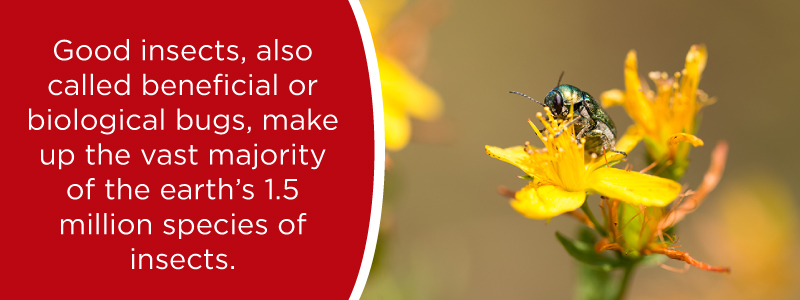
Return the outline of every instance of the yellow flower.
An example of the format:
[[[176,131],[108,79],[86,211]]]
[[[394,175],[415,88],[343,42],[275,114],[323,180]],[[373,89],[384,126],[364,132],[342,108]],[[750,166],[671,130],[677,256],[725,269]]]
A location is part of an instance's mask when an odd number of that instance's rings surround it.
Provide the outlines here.
[[[395,15],[405,6],[405,1],[389,0],[380,1],[363,1],[362,3],[370,28],[376,48],[382,88],[384,105],[385,136],[386,148],[390,150],[400,150],[406,146],[411,136],[411,126],[410,117],[428,121],[438,118],[442,110],[442,103],[438,93],[422,82],[402,63],[388,52],[383,45],[390,43],[391,36],[387,34],[387,29]]]
[[[670,167],[668,171],[671,178],[681,178],[688,161],[689,144],[696,147],[703,145],[703,141],[694,135],[697,129],[696,116],[702,107],[713,102],[698,87],[699,82],[707,61],[707,53],[705,45],[693,45],[687,55],[685,69],[671,78],[664,72],[651,72],[649,76],[656,86],[655,93],[639,80],[636,52],[632,49],[627,55],[624,72],[626,91],[614,89],[604,92],[601,96],[602,106],[622,105],[644,134],[645,143],[651,162],[657,162],[665,167]]]
[[[511,200],[512,207],[525,216],[534,219],[548,219],[560,214],[578,209],[584,202],[588,191],[637,205],[664,207],[679,195],[681,187],[678,183],[671,180],[635,172],[607,167],[611,164],[621,161],[625,156],[615,153],[608,153],[603,158],[596,155],[587,155],[584,149],[585,140],[575,141],[573,126],[565,126],[566,122],[556,120],[546,107],[550,122],[545,120],[540,112],[537,116],[545,125],[546,132],[540,133],[529,119],[530,124],[545,147],[540,149],[534,149],[529,144],[505,149],[486,145],[487,154],[493,157],[510,163],[518,167],[534,180],[515,194],[515,199]],[[630,152],[641,138],[641,132],[633,126],[620,140],[616,146],[617,150]]]
[[[796,254],[800,252],[796,238],[799,232],[796,198],[792,196],[791,188],[782,178],[760,170],[747,175],[730,184],[719,198],[725,201],[714,213],[706,216],[695,228],[689,229],[700,234],[700,241],[714,254],[716,260],[723,261],[735,266],[736,277],[731,277],[730,284],[747,288],[737,289],[738,297],[731,297],[727,299],[788,299],[800,273],[797,268],[800,264]]]

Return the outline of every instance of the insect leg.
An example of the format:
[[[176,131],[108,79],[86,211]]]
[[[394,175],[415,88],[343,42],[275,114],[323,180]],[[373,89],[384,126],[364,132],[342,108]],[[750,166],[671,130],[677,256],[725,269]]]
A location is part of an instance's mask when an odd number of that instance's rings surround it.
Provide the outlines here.
[[[572,125],[576,122],[582,118],[575,118],[568,122],[569,123],[564,124],[564,128],[563,126],[555,135],[555,137],[557,137],[561,135],[567,127],[571,126]]]
[[[588,130],[592,130],[596,127],[590,116],[588,110],[584,106],[580,105],[577,111],[579,116],[573,118],[570,122],[567,123],[565,127],[569,126],[578,121],[580,121],[585,124],[576,137],[578,141],[582,138],[584,133]],[[562,129],[554,136],[558,137],[562,133],[564,129]],[[589,122],[582,122],[587,120]]]
[[[627,157],[628,154],[626,152],[613,149],[609,150],[612,152],[618,153],[616,154],[620,154],[626,157]]]
[[[576,139],[579,140],[582,138],[589,129],[588,125],[587,127],[582,128],[580,132],[577,134]]]

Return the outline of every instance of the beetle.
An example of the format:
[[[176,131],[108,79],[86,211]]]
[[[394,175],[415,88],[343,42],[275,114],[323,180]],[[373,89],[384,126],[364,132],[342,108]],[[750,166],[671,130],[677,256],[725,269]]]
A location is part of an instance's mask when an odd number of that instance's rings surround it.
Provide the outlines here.
[[[618,153],[627,156],[627,153],[620,151],[614,149],[617,133],[615,125],[612,119],[590,94],[585,92],[574,86],[567,84],[560,84],[561,76],[557,85],[545,97],[544,104],[524,94],[514,91],[509,92],[523,96],[545,107],[549,108],[555,118],[566,121],[569,117],[570,105],[576,115],[566,126],[574,125],[577,132],[576,138],[579,140],[585,137],[586,141],[584,146],[587,152],[599,154],[603,154],[607,151]],[[556,136],[560,135],[563,131],[556,132]]]

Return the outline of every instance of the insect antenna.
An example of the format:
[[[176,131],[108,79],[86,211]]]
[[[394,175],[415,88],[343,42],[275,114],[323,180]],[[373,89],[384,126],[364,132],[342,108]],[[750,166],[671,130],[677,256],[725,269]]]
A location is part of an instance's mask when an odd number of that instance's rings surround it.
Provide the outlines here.
[[[560,75],[556,86],[558,86],[556,87],[560,86],[560,83],[565,73],[565,71],[562,71],[562,73]]]
[[[519,92],[513,91],[509,91],[509,93],[511,93],[519,95],[527,98],[543,106],[547,106],[546,105],[536,100],[531,97]]]

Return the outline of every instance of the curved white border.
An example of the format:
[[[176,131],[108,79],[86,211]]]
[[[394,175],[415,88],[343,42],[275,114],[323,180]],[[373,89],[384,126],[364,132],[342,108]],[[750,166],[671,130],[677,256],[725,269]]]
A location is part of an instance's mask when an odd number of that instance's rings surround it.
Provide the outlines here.
[[[357,300],[361,297],[369,275],[377,243],[381,214],[384,184],[385,150],[384,116],[382,94],[377,59],[374,45],[365,14],[358,0],[349,0],[352,9],[355,16],[362,39],[368,67],[372,98],[374,130],[375,151],[372,204],[368,234],[360,270],[350,297],[351,300]]]

